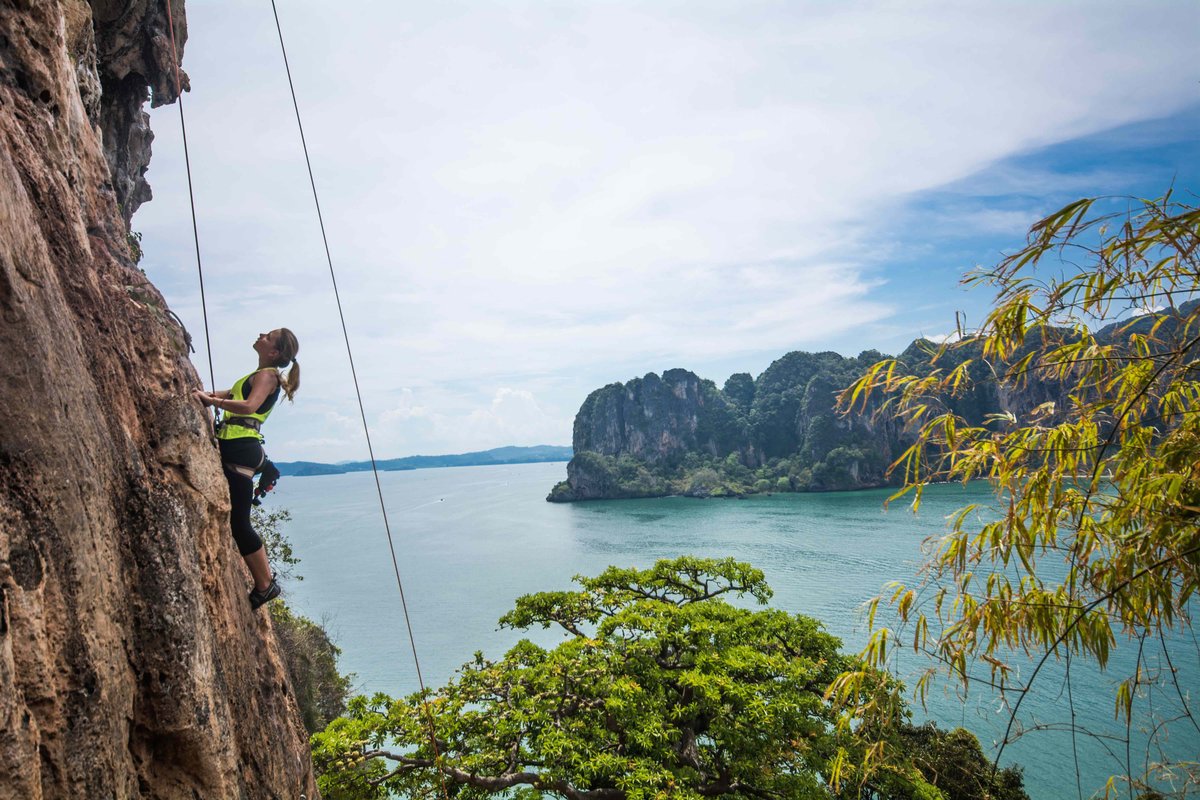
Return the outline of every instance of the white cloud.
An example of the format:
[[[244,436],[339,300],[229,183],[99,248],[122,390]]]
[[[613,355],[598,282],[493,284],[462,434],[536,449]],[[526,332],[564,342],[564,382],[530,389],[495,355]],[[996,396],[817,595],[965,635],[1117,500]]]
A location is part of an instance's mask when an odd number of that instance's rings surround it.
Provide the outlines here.
[[[935,221],[936,226],[943,231],[951,231],[960,236],[971,234],[999,234],[1009,236],[1013,242],[1022,242],[1032,225],[1049,213],[1053,209],[1002,209],[972,208],[974,209],[951,210],[940,214]]]
[[[920,337],[935,344],[939,344],[950,343],[959,341],[963,338],[961,333],[956,331],[954,332],[939,334],[924,334]]]
[[[896,314],[872,236],[887,224],[887,212],[922,190],[954,183],[1013,153],[1175,110],[1195,98],[1191,63],[1200,11],[1192,3],[1147,5],[891,3],[715,3],[491,4],[342,4],[332,19],[325,4],[298,1],[285,10],[283,21],[363,394],[384,428],[410,431],[414,440],[381,437],[387,455],[506,444],[492,434],[569,439],[571,417],[590,388],[652,369],[693,367],[747,353],[820,345]],[[195,90],[186,100],[219,384],[242,374],[254,333],[283,323],[301,335],[304,387],[281,441],[301,442],[300,424],[331,425],[304,409],[331,408],[353,418],[354,394],[270,16],[259,5],[229,1],[190,5],[186,62]],[[155,112],[154,201],[138,213],[149,271],[201,342],[175,109]],[[989,232],[1019,231],[1026,212],[981,210],[969,222]]]
[[[341,414],[335,411],[325,411],[324,418],[327,425],[344,431],[358,429],[361,425],[360,421],[351,417]]]
[[[425,453],[469,451],[506,445],[565,444],[569,442],[571,420],[546,413],[531,390],[508,387],[499,387],[484,405],[466,402],[454,391],[448,391],[443,387],[431,386],[417,390],[406,387],[400,391],[398,404],[380,414],[373,437],[391,448],[389,452]]]
[[[406,387],[400,390],[398,401],[396,405],[381,414],[381,423],[403,422],[415,418],[430,418],[434,416],[427,407],[414,404],[414,394],[411,388]]]
[[[513,443],[527,445],[554,443],[562,443],[562,433],[564,429],[569,430],[570,420],[554,418],[543,410],[532,393],[526,390],[501,387],[496,392],[489,407],[473,411],[467,418],[467,425],[476,440],[499,444]]]

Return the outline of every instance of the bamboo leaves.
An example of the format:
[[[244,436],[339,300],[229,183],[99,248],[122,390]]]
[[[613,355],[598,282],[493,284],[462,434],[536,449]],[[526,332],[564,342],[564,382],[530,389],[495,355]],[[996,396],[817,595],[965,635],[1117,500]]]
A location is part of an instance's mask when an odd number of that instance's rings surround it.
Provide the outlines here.
[[[942,348],[935,361],[953,363],[959,352],[978,354],[991,366],[1001,396],[1035,380],[1058,384],[1069,401],[1009,407],[973,427],[939,399],[968,393],[979,376],[963,366],[907,376],[896,362],[881,362],[842,395],[843,408],[867,407],[875,393],[888,398],[875,406],[915,427],[915,442],[893,465],[905,482],[897,497],[935,481],[990,480],[1003,513],[992,522],[977,522],[974,508],[963,509],[949,520],[949,532],[925,568],[923,585],[890,589],[897,620],[912,627],[912,648],[931,654],[965,684],[973,661],[985,662],[999,686],[1007,687],[1013,655],[1039,657],[1032,681],[1045,660],[1076,652],[1105,665],[1117,640],[1189,625],[1188,604],[1200,580],[1200,339],[1200,303],[1195,300],[1200,278],[1200,211],[1168,198],[1133,202],[1133,211],[1111,216],[1099,213],[1103,200],[1077,200],[1033,226],[1026,246],[991,270],[972,275],[967,282],[996,286],[996,303],[979,332]],[[868,664],[884,667],[891,634],[879,627],[863,655]],[[1116,690],[1115,707],[1128,720],[1135,708],[1137,676],[1131,676]],[[1051,280],[1038,279],[1035,268],[1052,260],[1065,271]],[[1095,333],[1116,318],[1121,324]]]

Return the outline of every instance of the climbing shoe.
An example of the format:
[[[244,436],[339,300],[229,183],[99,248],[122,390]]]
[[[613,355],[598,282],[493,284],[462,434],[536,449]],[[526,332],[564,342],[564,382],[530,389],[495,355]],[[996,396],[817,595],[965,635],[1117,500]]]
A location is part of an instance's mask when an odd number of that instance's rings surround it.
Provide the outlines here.
[[[273,577],[270,585],[264,590],[260,591],[256,589],[249,592],[249,599],[252,610],[255,610],[270,601],[276,598],[281,594],[281,589]]]

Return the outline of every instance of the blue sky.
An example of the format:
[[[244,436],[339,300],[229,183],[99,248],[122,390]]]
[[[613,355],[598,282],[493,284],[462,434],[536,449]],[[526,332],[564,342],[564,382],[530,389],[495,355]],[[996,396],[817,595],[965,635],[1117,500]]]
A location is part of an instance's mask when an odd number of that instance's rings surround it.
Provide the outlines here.
[[[946,291],[968,268],[994,265],[1003,255],[1021,247],[1031,223],[1081,197],[1112,196],[1111,209],[1127,208],[1129,197],[1156,198],[1173,185],[1181,200],[1200,191],[1200,105],[1193,105],[1169,116],[1137,122],[1009,156],[967,178],[901,199],[895,221],[882,236],[892,254],[880,268],[895,291],[894,302],[899,309],[887,326],[903,325],[899,341],[883,332],[882,340],[895,351],[912,332],[938,335],[953,327],[954,311],[964,312],[969,325],[982,321],[992,295],[983,289]]]
[[[948,333],[959,309],[978,322],[990,297],[958,284],[963,271],[1018,248],[1036,218],[1084,194],[1158,196],[1172,181],[1182,193],[1200,188],[1200,73],[1193,61],[1200,6],[1188,3],[537,3],[341,4],[332,18],[325,3],[296,1],[280,10],[378,456],[467,451],[507,444],[569,443],[573,415],[590,389],[678,365],[720,382],[734,371],[758,373],[787,350],[898,351],[916,336]],[[257,3],[191,0],[185,64],[194,88],[186,100],[217,382],[223,388],[252,367],[256,333],[285,324],[300,336],[304,389],[269,423],[268,446],[274,459],[352,460],[366,453],[270,12]],[[201,325],[176,109],[154,110],[155,154],[148,176],[157,197],[133,218],[147,254],[142,265],[195,334]],[[194,358],[207,381],[207,355]]]

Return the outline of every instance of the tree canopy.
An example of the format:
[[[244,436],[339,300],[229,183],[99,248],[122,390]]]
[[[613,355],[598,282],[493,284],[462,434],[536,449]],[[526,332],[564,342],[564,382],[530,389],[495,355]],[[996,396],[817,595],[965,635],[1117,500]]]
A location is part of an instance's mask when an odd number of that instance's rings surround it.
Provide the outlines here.
[[[976,791],[959,797],[1024,798],[1019,772],[1007,771],[998,782],[980,752],[962,744],[971,734],[897,726],[884,732],[861,723],[852,730],[836,726],[838,711],[825,695],[831,681],[844,670],[861,669],[872,676],[859,687],[882,703],[898,702],[890,678],[839,652],[840,643],[813,619],[777,610],[742,608],[726,601],[740,596],[764,604],[772,594],[759,570],[735,561],[682,557],[642,570],[611,567],[595,578],[576,577],[580,589],[526,595],[500,620],[503,627],[561,629],[566,640],[550,650],[523,639],[497,662],[478,654],[442,689],[400,700],[381,695],[351,700],[350,712],[313,737],[323,796],[340,800],[388,797],[561,797],[577,800],[851,797],[942,798],[926,773],[940,773],[968,785],[974,775]],[[896,745],[919,740],[922,760],[889,765],[864,786],[849,779],[849,765],[863,761],[883,736]]]
[[[879,413],[907,421],[916,441],[893,465],[905,478],[901,492],[917,506],[928,482],[990,480],[1001,512],[988,522],[969,506],[953,517],[918,585],[895,585],[890,594],[898,622],[874,627],[866,662],[882,668],[898,636],[931,655],[963,683],[979,680],[996,684],[1008,697],[1014,718],[1030,686],[1050,661],[1082,655],[1105,667],[1117,642],[1131,641],[1138,658],[1116,689],[1115,710],[1128,725],[1153,680],[1162,683],[1156,702],[1172,701],[1171,711],[1153,710],[1152,731],[1142,764],[1125,763],[1129,791],[1195,790],[1197,764],[1174,762],[1160,750],[1172,717],[1190,735],[1199,734],[1187,684],[1182,686],[1171,656],[1197,664],[1196,639],[1171,634],[1191,628],[1190,603],[1200,575],[1200,304],[1194,300],[1200,273],[1200,211],[1169,196],[1155,201],[1126,199],[1113,214],[1111,199],[1081,199],[1035,224],[1025,247],[968,282],[996,286],[995,304],[979,329],[943,346],[920,370],[901,359],[880,360],[841,395],[843,410],[882,400]],[[1060,402],[1046,401],[973,420],[954,404],[974,392],[980,381],[996,381],[1003,396],[1037,381],[1063,387]],[[1146,670],[1142,652],[1161,647],[1168,669]],[[838,684],[851,695],[871,675],[844,675]],[[1019,675],[1014,666],[1031,660],[1032,668]],[[931,673],[920,678],[918,693],[927,685]]]

